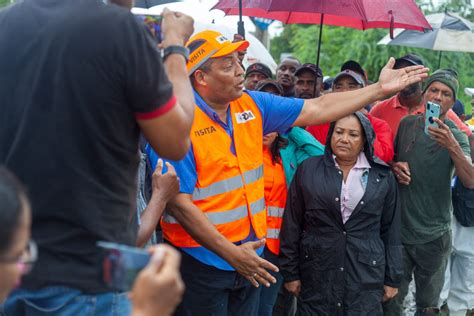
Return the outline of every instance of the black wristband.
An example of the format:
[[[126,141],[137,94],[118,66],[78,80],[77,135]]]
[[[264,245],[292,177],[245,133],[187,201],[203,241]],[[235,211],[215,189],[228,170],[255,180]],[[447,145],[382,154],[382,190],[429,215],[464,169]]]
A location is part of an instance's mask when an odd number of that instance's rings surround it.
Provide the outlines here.
[[[183,56],[187,63],[189,56],[189,49],[183,46],[175,45],[171,45],[163,49],[163,60],[165,60],[169,55],[174,54],[179,54]]]

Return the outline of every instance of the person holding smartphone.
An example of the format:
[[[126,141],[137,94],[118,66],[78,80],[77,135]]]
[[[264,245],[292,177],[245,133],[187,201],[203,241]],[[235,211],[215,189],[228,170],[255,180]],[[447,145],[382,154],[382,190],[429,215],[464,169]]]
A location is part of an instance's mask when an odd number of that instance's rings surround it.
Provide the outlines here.
[[[453,69],[438,69],[425,81],[423,89],[423,103],[432,102],[440,106],[440,117],[432,119],[439,127],[428,127],[429,136],[424,133],[425,118],[423,114],[404,117],[400,123],[395,141],[395,158],[392,169],[399,183],[402,218],[402,233],[404,269],[404,275],[398,296],[386,304],[385,309],[386,315],[401,315],[402,306],[413,272],[415,277],[417,311],[420,316],[439,312],[438,302],[444,281],[444,276],[447,260],[451,252],[451,219],[453,209],[451,199],[451,182],[454,170],[463,185],[469,188],[474,188],[474,169],[471,161],[469,144],[466,134],[460,131],[452,121],[446,118],[446,114],[454,104],[459,85],[457,74]]]

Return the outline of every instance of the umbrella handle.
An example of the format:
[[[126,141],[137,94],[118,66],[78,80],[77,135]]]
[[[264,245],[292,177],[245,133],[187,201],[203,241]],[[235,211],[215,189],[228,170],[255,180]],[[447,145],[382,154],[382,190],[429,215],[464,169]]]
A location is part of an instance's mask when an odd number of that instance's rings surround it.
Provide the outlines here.
[[[388,12],[390,16],[390,39],[394,40],[394,19],[393,12],[392,10],[388,10],[390,11]]]

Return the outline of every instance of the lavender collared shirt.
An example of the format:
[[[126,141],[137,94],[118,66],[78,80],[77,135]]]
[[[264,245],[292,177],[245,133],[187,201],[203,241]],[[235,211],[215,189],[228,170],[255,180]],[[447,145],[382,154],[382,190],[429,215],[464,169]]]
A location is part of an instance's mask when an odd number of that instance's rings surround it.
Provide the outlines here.
[[[364,152],[361,152],[358,157],[357,161],[350,171],[346,181],[342,181],[341,194],[340,200],[341,204],[341,212],[343,223],[347,221],[358,204],[364,195],[367,184],[368,178],[368,173],[370,168],[370,164],[365,155]],[[335,164],[337,168],[340,168],[338,164],[334,157]]]

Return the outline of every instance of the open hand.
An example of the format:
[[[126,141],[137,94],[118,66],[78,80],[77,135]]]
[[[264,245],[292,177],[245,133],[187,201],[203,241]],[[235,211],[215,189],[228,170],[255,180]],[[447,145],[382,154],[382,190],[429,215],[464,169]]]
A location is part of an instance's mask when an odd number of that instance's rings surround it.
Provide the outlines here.
[[[384,67],[381,72],[379,78],[379,83],[385,96],[392,95],[402,90],[406,87],[412,84],[419,82],[428,77],[428,73],[429,69],[423,66],[412,66],[400,69],[393,69],[395,62],[395,60],[392,56]]]
[[[237,272],[244,276],[253,286],[258,287],[260,283],[269,288],[270,283],[276,284],[276,280],[267,270],[278,272],[278,268],[274,265],[257,255],[255,251],[265,245],[265,239],[256,241],[245,243],[239,246],[237,254],[228,260],[231,265],[235,268]]]
[[[407,185],[411,182],[411,175],[409,165],[407,162],[396,162],[392,164],[392,171],[394,174],[397,180],[400,184]]]

